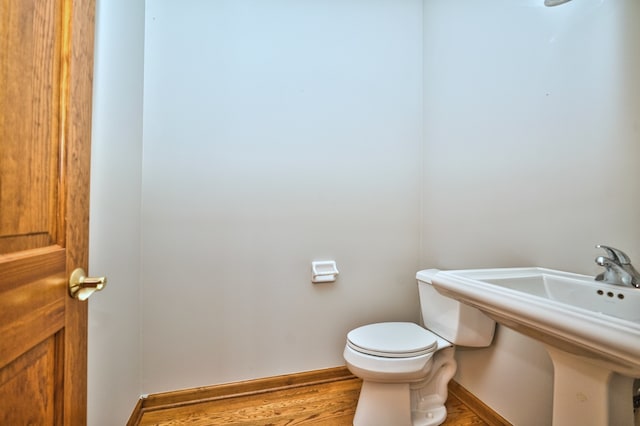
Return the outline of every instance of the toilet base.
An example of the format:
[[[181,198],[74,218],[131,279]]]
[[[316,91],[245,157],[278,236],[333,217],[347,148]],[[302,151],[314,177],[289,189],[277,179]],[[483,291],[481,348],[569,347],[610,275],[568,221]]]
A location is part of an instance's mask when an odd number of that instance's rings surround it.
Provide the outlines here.
[[[445,420],[447,413],[445,405],[448,393],[447,384],[454,374],[456,369],[456,363],[454,359],[454,347],[449,347],[438,351],[435,355],[432,369],[425,379],[415,383],[382,383],[364,379],[353,423],[354,426],[434,426],[442,424]]]
[[[395,384],[368,382],[364,382],[362,387],[361,394],[353,422],[353,426],[434,426],[442,424],[446,419],[447,411],[439,396],[428,398],[422,400],[422,407],[416,407],[412,410],[410,405],[411,395],[409,384]]]
[[[412,411],[412,426],[434,426],[442,424],[445,420],[447,416],[447,411],[440,397],[435,395],[430,399],[423,399],[422,403],[422,407],[415,407]]]
[[[408,383],[383,383],[364,381],[361,390],[353,423],[354,426],[412,426],[410,387]]]

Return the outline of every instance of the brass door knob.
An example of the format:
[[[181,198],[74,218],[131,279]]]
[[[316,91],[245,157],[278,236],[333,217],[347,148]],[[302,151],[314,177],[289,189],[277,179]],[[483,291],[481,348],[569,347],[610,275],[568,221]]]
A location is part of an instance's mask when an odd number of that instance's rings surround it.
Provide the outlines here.
[[[88,299],[94,292],[102,290],[106,285],[107,281],[107,277],[87,277],[85,271],[81,268],[77,268],[72,273],[69,280],[69,292],[71,297],[83,301]]]

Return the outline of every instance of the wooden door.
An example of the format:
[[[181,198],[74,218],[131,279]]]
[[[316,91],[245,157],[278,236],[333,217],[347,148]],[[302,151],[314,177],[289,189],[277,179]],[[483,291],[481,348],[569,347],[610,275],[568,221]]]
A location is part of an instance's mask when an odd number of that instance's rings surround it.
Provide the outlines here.
[[[91,102],[93,55],[94,0],[0,0],[0,425],[86,425],[87,304],[68,297],[67,278],[76,267],[87,268]]]

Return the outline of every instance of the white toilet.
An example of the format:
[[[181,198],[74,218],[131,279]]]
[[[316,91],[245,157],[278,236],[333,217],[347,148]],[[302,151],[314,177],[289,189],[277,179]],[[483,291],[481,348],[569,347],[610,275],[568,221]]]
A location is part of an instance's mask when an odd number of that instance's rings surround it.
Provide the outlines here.
[[[454,345],[477,347],[489,346],[493,338],[496,323],[478,310],[441,295],[431,284],[431,278],[439,271],[432,269],[417,272],[417,277],[422,317],[424,328],[409,322],[391,322],[366,325],[348,332],[344,355],[346,365],[353,374],[361,378],[363,382],[353,424],[357,426],[429,426],[442,424],[446,417],[447,384],[457,370],[454,358]]]

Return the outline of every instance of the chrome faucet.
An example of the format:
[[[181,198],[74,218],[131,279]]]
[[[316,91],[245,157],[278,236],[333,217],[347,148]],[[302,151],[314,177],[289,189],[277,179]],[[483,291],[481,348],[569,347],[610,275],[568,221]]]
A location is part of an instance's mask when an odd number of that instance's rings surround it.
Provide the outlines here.
[[[636,288],[640,288],[640,274],[633,266],[628,256],[620,250],[615,248],[603,245],[596,245],[596,248],[604,249],[607,253],[608,257],[602,256],[598,256],[594,261],[599,265],[605,268],[603,272],[596,276],[595,280],[613,284],[628,285]]]

